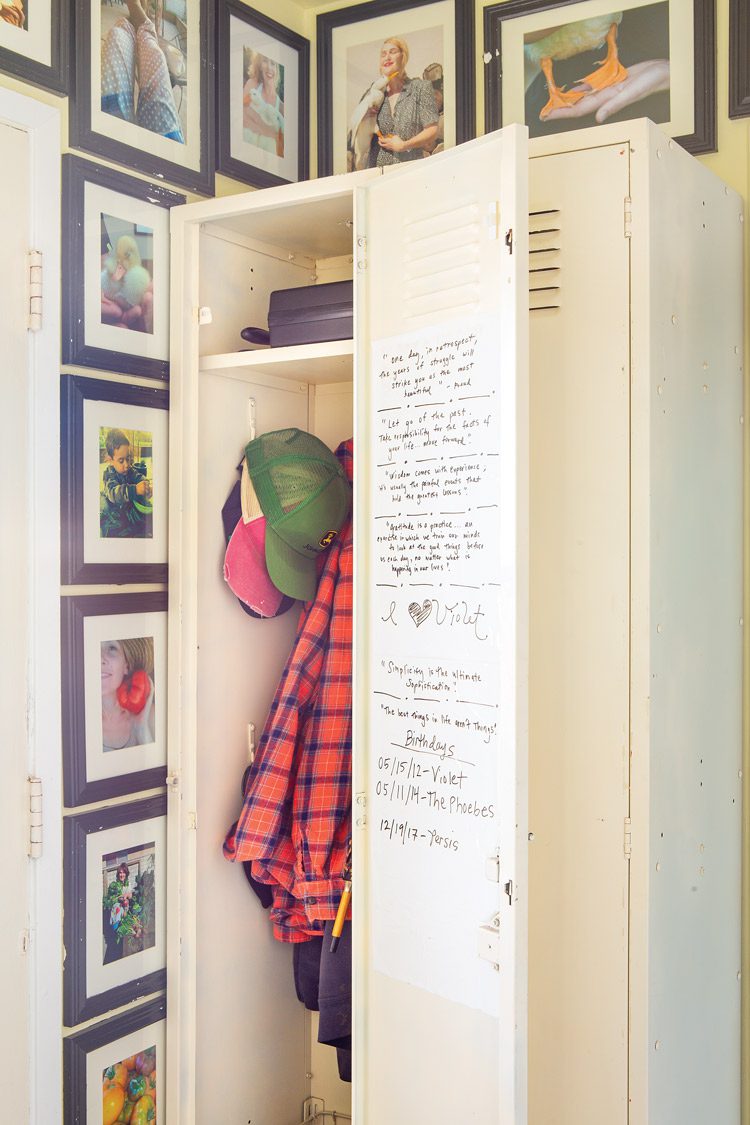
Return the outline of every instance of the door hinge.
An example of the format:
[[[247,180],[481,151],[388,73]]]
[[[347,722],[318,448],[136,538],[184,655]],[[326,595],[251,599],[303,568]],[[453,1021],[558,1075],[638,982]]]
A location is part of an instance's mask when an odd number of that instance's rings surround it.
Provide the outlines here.
[[[478,933],[479,941],[478,947],[479,957],[491,963],[497,972],[500,968],[500,914],[496,913],[488,922],[480,924]]]
[[[624,820],[624,856],[629,859],[631,857],[632,847],[631,818],[627,817]]]
[[[43,257],[41,251],[31,250],[28,253],[28,286],[29,300],[27,328],[33,332],[39,331],[42,327],[43,297]]]
[[[28,777],[29,791],[29,831],[27,853],[31,859],[38,859],[42,856],[43,834],[43,804],[42,781],[39,777]]]
[[[357,238],[357,268],[361,273],[367,269],[367,239],[364,235]]]
[[[632,199],[630,196],[626,196],[624,200],[624,238],[632,238]]]

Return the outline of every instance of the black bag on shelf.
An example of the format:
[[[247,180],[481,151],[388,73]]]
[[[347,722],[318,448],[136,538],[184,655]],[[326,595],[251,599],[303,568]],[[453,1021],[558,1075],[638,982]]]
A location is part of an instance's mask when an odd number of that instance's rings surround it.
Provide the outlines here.
[[[268,318],[271,346],[275,347],[347,339],[351,339],[353,334],[353,281],[337,282],[278,290],[271,293]]]

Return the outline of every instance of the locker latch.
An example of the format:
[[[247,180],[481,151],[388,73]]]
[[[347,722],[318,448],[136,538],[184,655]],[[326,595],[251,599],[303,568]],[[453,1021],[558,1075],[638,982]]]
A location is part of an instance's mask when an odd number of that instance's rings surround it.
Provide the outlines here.
[[[511,228],[506,232],[505,239],[505,244],[508,249],[511,256],[513,252],[513,229]]]
[[[478,950],[480,958],[490,962],[498,972],[500,968],[500,916],[498,912],[487,922],[480,924],[479,929],[479,946]]]

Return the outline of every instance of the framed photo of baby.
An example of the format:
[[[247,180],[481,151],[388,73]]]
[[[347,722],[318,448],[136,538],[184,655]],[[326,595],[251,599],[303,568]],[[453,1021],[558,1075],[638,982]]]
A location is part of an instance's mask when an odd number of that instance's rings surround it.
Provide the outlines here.
[[[240,0],[219,0],[217,34],[217,171],[257,187],[262,187],[305,180],[309,172],[309,41],[249,7]]]
[[[165,592],[68,596],[61,602],[63,730],[63,773],[65,806],[72,807],[159,787],[166,779],[167,596]]]
[[[213,54],[213,4],[205,0],[76,0],[76,86],[70,121],[71,146],[203,194],[213,194],[213,164],[212,137],[213,93],[209,62]]]
[[[64,818],[64,939],[66,954],[63,977],[63,1004],[65,1025],[71,1026],[166,987],[166,795],[161,795],[134,802],[112,806]]]
[[[473,136],[474,122],[473,31],[475,6],[467,0],[419,1],[404,5],[388,0],[376,0],[318,16],[318,85],[319,125],[318,162],[320,175],[403,163],[430,156]]]
[[[68,155],[63,157],[63,285],[63,362],[165,380],[169,373],[169,208],[185,201],[185,196]]]
[[[508,0],[484,8],[486,127],[488,131],[512,122],[526,123],[531,137],[648,116],[692,154],[716,150],[715,0],[629,0],[615,9],[605,0]]]
[[[62,378],[62,570],[64,582],[112,583],[157,582],[166,580],[167,545],[168,395],[163,390],[64,374]]]

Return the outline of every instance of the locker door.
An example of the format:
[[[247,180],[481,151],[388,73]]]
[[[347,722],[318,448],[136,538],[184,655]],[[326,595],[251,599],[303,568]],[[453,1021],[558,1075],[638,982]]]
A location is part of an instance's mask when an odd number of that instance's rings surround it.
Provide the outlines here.
[[[357,555],[354,856],[355,980],[355,1120],[363,1122],[508,1125],[526,1120],[526,849],[528,405],[527,398],[527,222],[525,129],[514,127],[384,176],[358,193],[356,204],[358,349],[357,450]]]

